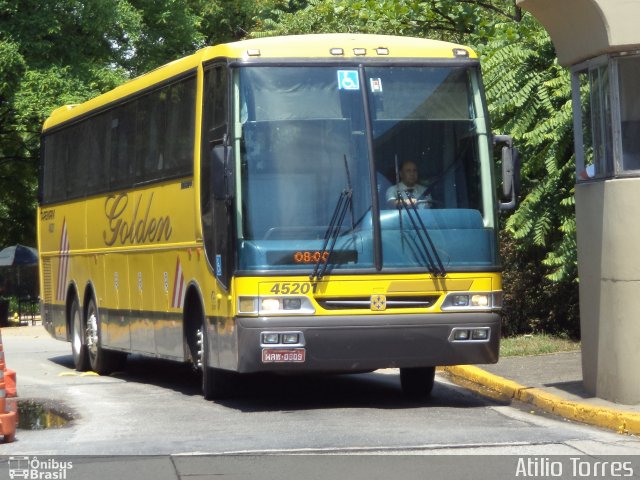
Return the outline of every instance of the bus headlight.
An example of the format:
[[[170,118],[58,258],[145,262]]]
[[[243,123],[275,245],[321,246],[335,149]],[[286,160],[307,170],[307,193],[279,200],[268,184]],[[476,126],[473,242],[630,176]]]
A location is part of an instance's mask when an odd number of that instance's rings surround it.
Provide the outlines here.
[[[266,298],[262,299],[261,298],[260,309],[261,312],[273,312],[277,311],[281,309],[281,304],[279,299],[275,298]]]
[[[238,296],[238,315],[245,316],[268,315],[284,315],[307,314],[314,314],[315,310],[309,298],[302,296],[271,296],[267,297],[251,296]]]
[[[485,307],[489,306],[489,294],[475,294],[471,296],[471,306],[474,307]]]
[[[469,295],[465,294],[461,295],[452,295],[451,298],[451,305],[457,307],[465,307],[469,305]]]
[[[302,301],[301,298],[288,298],[288,297],[282,299],[283,309],[286,310],[300,310],[302,305]]]
[[[502,306],[502,291],[496,292],[457,292],[449,293],[443,301],[441,309],[444,311],[452,311],[495,310],[499,310]]]

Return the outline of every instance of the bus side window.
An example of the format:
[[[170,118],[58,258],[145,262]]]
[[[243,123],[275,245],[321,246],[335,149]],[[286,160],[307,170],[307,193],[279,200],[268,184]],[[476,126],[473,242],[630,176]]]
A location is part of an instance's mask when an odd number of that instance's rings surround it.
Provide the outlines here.
[[[114,190],[128,188],[133,184],[134,173],[135,143],[134,145],[135,133],[136,107],[135,103],[128,103],[113,110],[111,121],[111,140],[109,173],[110,175],[110,189]]]

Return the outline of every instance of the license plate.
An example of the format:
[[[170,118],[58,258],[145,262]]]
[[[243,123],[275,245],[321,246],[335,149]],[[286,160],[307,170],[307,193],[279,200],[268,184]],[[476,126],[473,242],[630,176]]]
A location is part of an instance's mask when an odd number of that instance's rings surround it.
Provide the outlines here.
[[[305,362],[306,354],[306,350],[303,348],[299,348],[295,349],[262,349],[262,363],[300,363]]]

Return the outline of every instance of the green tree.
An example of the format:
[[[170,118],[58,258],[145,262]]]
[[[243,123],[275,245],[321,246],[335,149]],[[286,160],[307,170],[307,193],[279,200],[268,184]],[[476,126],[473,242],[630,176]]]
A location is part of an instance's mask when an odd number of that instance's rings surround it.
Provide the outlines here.
[[[22,233],[25,229],[32,239],[35,234],[33,212],[33,200],[35,171],[34,164],[30,159],[27,147],[20,132],[16,127],[18,123],[13,105],[20,80],[26,69],[26,64],[17,44],[7,40],[0,40],[0,193],[5,199],[0,205],[0,223],[3,245],[17,243],[22,237]]]
[[[525,195],[518,209],[506,222],[506,230],[526,248],[544,248],[548,252],[542,262],[549,268],[548,278],[555,281],[573,281],[577,274],[574,203],[574,172],[572,110],[570,77],[567,70],[558,65],[552,43],[548,35],[539,24],[528,16],[515,30],[507,24],[499,25],[493,40],[486,45],[483,66],[490,111],[495,127],[513,134],[518,139],[524,160],[523,173]]]
[[[0,106],[2,121],[2,135],[0,141],[0,245],[15,243],[35,244],[35,217],[39,144],[39,134],[43,120],[52,109],[65,103],[77,103],[116,85],[125,77],[125,71],[118,67],[118,62],[126,57],[123,47],[127,42],[124,27],[133,24],[135,16],[119,6],[122,2],[100,1],[83,2],[71,0],[51,2],[41,2],[30,0],[2,0],[0,6],[0,58],[3,82]]]
[[[53,0],[44,2],[37,0],[0,0],[0,246],[15,243],[35,244],[35,220],[38,159],[42,124],[53,109],[66,104],[79,103],[115,87],[127,79],[192,52],[206,43],[237,39],[257,25],[259,8],[269,8],[269,0],[256,2],[223,0],[216,2],[204,0]]]
[[[505,279],[506,290],[505,317],[508,329],[514,331],[539,330],[579,335],[576,226],[574,204],[575,166],[573,138],[571,88],[569,72],[558,64],[552,43],[548,35],[538,23],[528,15],[516,26],[506,23],[498,24],[491,41],[481,48],[488,102],[495,129],[510,133],[517,139],[523,160],[523,198],[517,210],[506,219],[503,254],[506,266]],[[528,302],[530,308],[524,308],[523,302]]]
[[[275,9],[263,24],[263,30],[254,33],[255,36],[269,35],[340,32],[349,32],[412,35],[459,42],[468,42],[470,34],[485,39],[489,38],[497,21],[511,20],[516,21],[520,19],[520,9],[515,7],[515,0],[433,0],[428,2],[413,0],[310,0],[306,2],[284,2],[285,8]]]

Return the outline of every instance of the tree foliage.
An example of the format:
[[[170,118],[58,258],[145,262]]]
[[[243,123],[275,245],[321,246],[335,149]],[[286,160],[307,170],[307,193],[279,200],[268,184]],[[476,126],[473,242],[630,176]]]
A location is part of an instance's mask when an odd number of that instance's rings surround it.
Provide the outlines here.
[[[512,31],[509,25],[499,25],[493,40],[483,47],[485,80],[490,111],[495,127],[511,133],[517,139],[524,159],[523,174],[525,195],[518,209],[506,222],[507,231],[518,241],[522,248],[543,248],[548,252],[542,261],[549,268],[548,277],[555,281],[573,281],[577,273],[574,204],[574,173],[572,111],[570,78],[567,70],[558,65],[551,40],[541,26],[527,17],[519,26],[518,31]],[[502,29],[508,30],[500,35]]]
[[[505,279],[506,290],[505,317],[507,328],[511,333],[535,329],[579,335],[579,318],[577,274],[577,251],[574,196],[575,174],[570,76],[567,70],[558,65],[552,42],[542,27],[527,15],[516,27],[507,23],[497,25],[493,38],[481,48],[489,108],[495,129],[511,133],[517,141],[524,161],[522,169],[524,194],[517,210],[506,219],[503,254],[506,266]]]
[[[43,122],[53,109],[65,104],[79,103],[115,87],[126,79],[190,53],[207,43],[217,43],[241,38],[256,25],[259,9],[269,5],[269,0],[258,1],[154,0],[0,0],[0,246],[16,243],[35,244],[35,218],[40,129]]]
[[[263,29],[254,35],[272,35],[337,32],[371,33],[421,36],[459,42],[467,40],[471,34],[485,39],[491,36],[496,18],[516,20],[520,18],[520,10],[514,6],[514,0],[433,0],[428,2],[412,0],[311,0],[305,2],[282,0],[279,5],[263,23]]]

